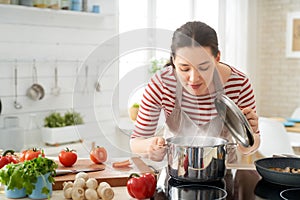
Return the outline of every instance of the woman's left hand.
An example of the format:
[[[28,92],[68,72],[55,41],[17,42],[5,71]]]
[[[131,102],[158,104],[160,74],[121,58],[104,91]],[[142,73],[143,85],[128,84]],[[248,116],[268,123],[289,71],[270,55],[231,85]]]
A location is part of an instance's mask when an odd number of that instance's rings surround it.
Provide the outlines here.
[[[242,110],[243,113],[246,117],[252,129],[253,133],[256,133],[258,130],[258,116],[254,110],[249,107],[247,107]]]
[[[258,133],[258,116],[254,110],[248,107],[247,107],[242,110],[243,113],[246,117],[252,129],[253,133],[254,143],[253,145],[249,147],[245,147],[240,144],[238,144],[238,149],[241,153],[246,154],[250,154],[255,153],[258,148],[259,148],[260,144],[260,136]]]

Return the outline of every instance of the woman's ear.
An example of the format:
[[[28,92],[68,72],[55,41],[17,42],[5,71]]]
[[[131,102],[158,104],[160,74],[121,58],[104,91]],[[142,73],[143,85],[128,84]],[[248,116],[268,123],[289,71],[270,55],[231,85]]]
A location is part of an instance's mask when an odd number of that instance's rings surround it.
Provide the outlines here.
[[[220,52],[219,50],[216,57],[216,61],[219,62],[220,62]]]

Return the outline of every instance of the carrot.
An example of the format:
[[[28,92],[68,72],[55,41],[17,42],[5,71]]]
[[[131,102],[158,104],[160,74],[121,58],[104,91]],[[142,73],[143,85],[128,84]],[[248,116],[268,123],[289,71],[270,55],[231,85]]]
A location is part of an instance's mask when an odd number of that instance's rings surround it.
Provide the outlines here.
[[[115,168],[120,168],[127,167],[131,164],[129,160],[123,160],[125,161],[121,161],[112,163],[112,166]]]

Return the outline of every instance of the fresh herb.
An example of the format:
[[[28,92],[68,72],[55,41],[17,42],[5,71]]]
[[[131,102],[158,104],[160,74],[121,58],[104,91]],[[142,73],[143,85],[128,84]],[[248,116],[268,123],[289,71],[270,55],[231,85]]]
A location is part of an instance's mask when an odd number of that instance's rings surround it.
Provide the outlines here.
[[[139,104],[137,103],[135,103],[131,106],[134,108],[139,108]]]
[[[64,117],[62,116],[61,115],[61,114],[57,112],[54,112],[52,113],[44,119],[44,126],[47,127],[51,128],[56,127],[62,127],[66,126]]]
[[[79,124],[83,124],[84,122],[83,123],[83,119],[80,114],[80,113],[73,111],[70,111],[66,112],[64,116],[65,120],[66,126],[69,126]]]
[[[25,161],[22,163],[13,164],[9,164],[0,170],[0,182],[5,185],[6,185],[8,189],[12,190],[16,188],[19,189],[25,188],[27,195],[30,195],[35,188],[35,184],[39,176],[45,175],[49,172],[48,180],[50,183],[54,183],[54,178],[53,178],[56,174],[56,170],[58,166],[53,160],[40,156],[32,160]],[[48,199],[50,199],[50,192],[45,183],[42,189],[42,193],[48,195]]]
[[[62,116],[60,113],[56,112],[51,113],[49,116],[45,117],[44,122],[44,127],[54,128],[57,127],[62,127],[75,125],[82,124],[84,123],[83,118],[80,114],[80,113],[73,111],[68,111]]]

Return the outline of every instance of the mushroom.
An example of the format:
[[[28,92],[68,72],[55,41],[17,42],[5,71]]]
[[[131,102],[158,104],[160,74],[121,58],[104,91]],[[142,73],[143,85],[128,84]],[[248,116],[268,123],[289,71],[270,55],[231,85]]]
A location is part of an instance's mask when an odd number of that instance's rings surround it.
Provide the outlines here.
[[[114,192],[110,185],[106,182],[102,182],[98,185],[97,192],[98,196],[104,200],[109,200],[113,199],[114,196]]]
[[[85,196],[85,192],[83,188],[79,187],[73,187],[72,190],[71,196],[73,200],[84,200]]]
[[[73,187],[76,187],[85,188],[86,184],[85,179],[83,178],[79,178],[75,179]]]
[[[96,190],[98,186],[98,183],[96,179],[94,178],[89,178],[86,182],[86,187],[89,188]]]
[[[80,172],[75,175],[75,179],[82,178],[86,181],[87,181],[89,177],[87,173],[83,172]]]
[[[69,182],[64,182],[63,185],[63,191],[67,190],[68,188],[72,188],[73,186],[73,182],[71,181],[67,181]]]
[[[98,200],[98,196],[96,190],[91,188],[87,188],[85,191],[85,198],[88,200]]]
[[[73,188],[72,187],[68,187],[70,188],[64,189],[64,197],[67,199],[71,199],[72,197],[72,192]]]

